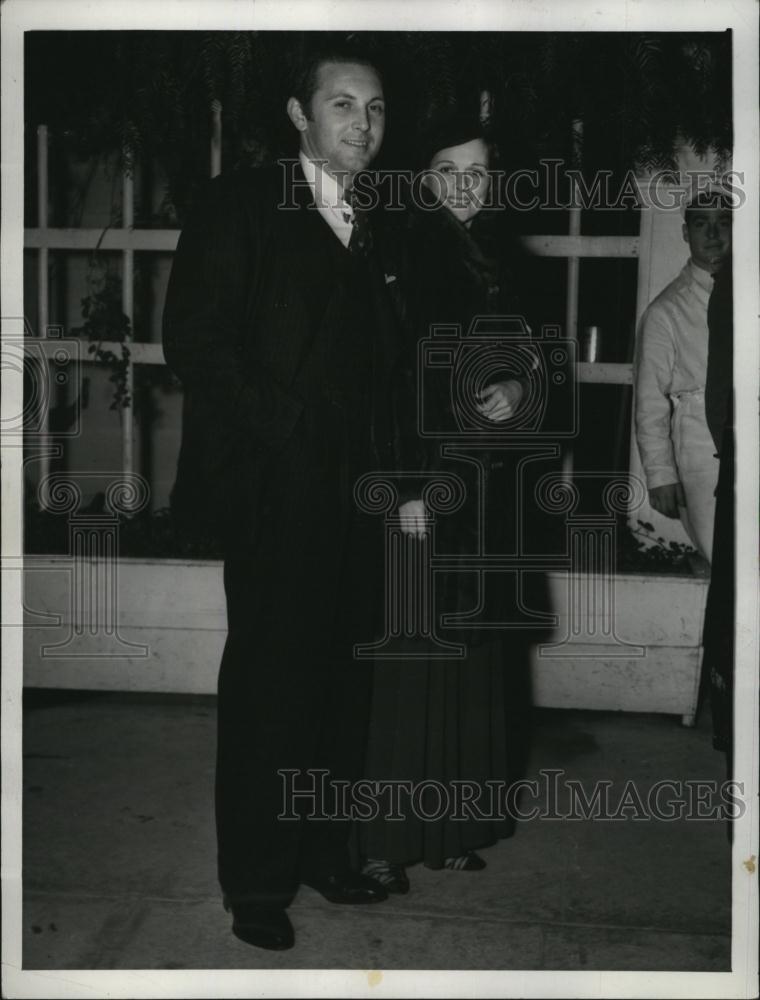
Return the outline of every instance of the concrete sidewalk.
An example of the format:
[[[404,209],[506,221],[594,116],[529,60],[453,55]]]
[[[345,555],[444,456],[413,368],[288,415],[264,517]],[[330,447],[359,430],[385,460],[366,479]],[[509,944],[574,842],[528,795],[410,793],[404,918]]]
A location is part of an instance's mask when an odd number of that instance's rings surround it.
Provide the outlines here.
[[[369,907],[332,906],[313,890],[302,888],[290,912],[296,931],[296,948],[281,954],[248,947],[232,936],[216,883],[213,802],[215,711],[213,699],[132,698],[95,694],[29,692],[25,700],[23,967],[31,969],[322,969],[647,970],[726,971],[730,968],[730,851],[724,821],[632,820],[601,822],[544,819],[520,822],[515,836],[482,853],[489,867],[481,873],[434,872],[417,865],[409,870],[412,893]],[[538,710],[528,778],[547,768],[564,769],[562,780],[578,779],[589,794],[594,780],[612,780],[612,801],[618,802],[630,778],[643,796],[658,779],[723,780],[723,757],[711,749],[708,712],[695,730],[683,728],[674,716]]]

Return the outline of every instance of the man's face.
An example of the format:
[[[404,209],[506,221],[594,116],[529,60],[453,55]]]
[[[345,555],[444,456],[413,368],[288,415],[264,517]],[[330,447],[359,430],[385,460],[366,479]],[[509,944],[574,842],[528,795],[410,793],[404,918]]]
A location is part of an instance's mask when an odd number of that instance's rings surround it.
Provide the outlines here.
[[[718,272],[731,253],[731,229],[732,219],[730,210],[719,207],[689,209],[683,227],[683,236],[689,245],[692,259],[697,266],[712,273]]]
[[[349,186],[354,174],[370,164],[380,149],[385,127],[385,106],[381,81],[373,68],[359,64],[325,63],[318,68],[317,87],[313,96],[310,109],[301,109],[304,113],[303,119],[291,116],[301,132],[301,149],[310,159],[326,161],[326,169],[342,181],[344,187]]]

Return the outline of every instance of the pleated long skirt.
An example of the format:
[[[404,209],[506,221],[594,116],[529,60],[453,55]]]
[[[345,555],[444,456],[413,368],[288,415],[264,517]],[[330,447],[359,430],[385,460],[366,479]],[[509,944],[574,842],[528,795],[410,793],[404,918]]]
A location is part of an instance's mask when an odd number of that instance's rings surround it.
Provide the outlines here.
[[[470,647],[465,660],[417,659],[376,662],[365,777],[372,782],[401,782],[396,805],[403,818],[387,818],[390,802],[381,798],[380,816],[358,824],[358,841],[362,855],[404,865],[421,861],[431,868],[441,868],[445,859],[494,844],[497,839],[512,836],[515,823],[504,808],[504,796],[496,793],[513,779],[519,755],[511,749],[506,706],[505,680],[509,675],[502,638]],[[462,808],[462,794],[452,782],[466,782],[470,790],[464,794],[474,802],[469,808]],[[420,651],[420,639],[413,648]]]

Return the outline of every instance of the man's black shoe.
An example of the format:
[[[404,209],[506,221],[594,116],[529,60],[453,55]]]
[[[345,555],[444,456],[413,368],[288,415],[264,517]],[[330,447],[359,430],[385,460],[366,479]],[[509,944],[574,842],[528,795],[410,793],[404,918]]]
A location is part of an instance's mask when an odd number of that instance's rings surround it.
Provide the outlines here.
[[[226,910],[232,912],[233,918],[232,930],[234,935],[243,941],[254,946],[271,950],[286,950],[292,948],[295,942],[293,927],[284,909],[275,907],[265,907],[250,903],[231,904],[225,900],[224,905]]]
[[[380,902],[388,899],[388,893],[378,882],[360,873],[346,871],[338,874],[314,876],[301,878],[304,884],[316,890],[330,902],[341,904],[360,904]]]

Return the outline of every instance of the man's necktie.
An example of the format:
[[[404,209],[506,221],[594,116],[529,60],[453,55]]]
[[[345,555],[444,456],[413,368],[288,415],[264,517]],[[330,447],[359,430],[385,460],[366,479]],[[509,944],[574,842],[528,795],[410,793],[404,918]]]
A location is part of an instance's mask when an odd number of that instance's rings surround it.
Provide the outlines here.
[[[348,251],[357,256],[365,257],[372,251],[372,235],[369,220],[365,212],[356,206],[352,195],[350,200],[353,210],[353,218],[352,229],[348,245]]]

